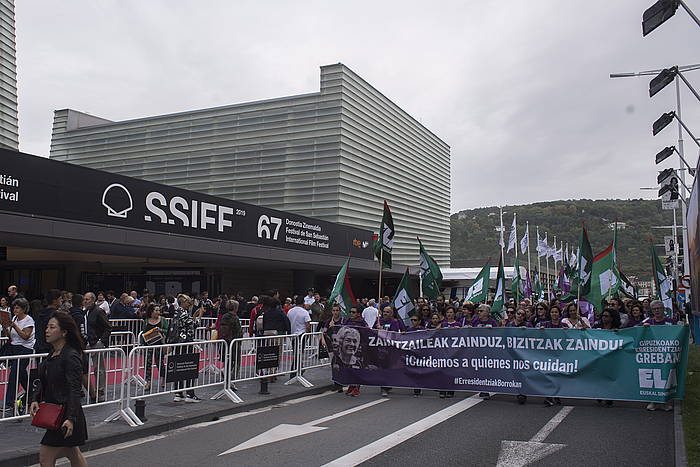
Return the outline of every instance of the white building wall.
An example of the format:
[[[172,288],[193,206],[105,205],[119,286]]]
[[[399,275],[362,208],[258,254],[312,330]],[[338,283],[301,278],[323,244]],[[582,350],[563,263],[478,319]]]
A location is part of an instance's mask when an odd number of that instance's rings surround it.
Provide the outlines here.
[[[19,145],[18,128],[17,77],[16,70],[14,0],[0,0],[0,146],[8,147],[17,151]]]
[[[321,92],[119,122],[113,122],[67,109],[55,111],[50,158],[254,204],[261,205],[376,231],[381,218],[383,200],[387,199],[392,209],[397,232],[394,260],[398,264],[416,265],[418,260],[416,236],[420,236],[427,250],[444,266],[449,266],[450,155],[448,146],[345,66],[338,64],[321,68]]]

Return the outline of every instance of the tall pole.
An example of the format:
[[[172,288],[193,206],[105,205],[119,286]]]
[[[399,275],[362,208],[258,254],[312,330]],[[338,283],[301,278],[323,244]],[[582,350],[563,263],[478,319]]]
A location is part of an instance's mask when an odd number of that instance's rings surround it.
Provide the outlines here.
[[[539,281],[541,278],[541,264],[539,248],[539,242],[540,238],[539,233],[539,226],[536,226],[537,243],[538,241],[536,252],[537,250],[537,256],[538,270],[537,272]]]
[[[504,258],[504,243],[505,245],[504,238],[503,213],[502,206],[499,206],[500,220],[500,239],[501,253],[501,257]]]
[[[382,280],[383,258],[383,245],[382,243],[380,252],[379,269],[378,293],[378,295],[377,299],[378,303],[381,303],[382,297]],[[381,238],[380,241],[382,241]]]
[[[527,244],[528,265],[528,274],[531,274],[530,254],[530,250],[529,231],[529,221],[527,221],[526,224],[526,233],[528,241]]]
[[[677,73],[675,78],[676,94],[676,110],[678,130],[678,151],[680,168],[684,169],[683,160],[684,153],[683,144],[683,135],[681,122],[681,111],[680,90],[679,77]],[[686,216],[687,210],[686,203],[681,202],[682,232],[683,258],[684,274],[690,274],[688,247],[687,224]],[[680,181],[685,184],[685,170],[679,170]],[[674,232],[674,242],[677,242],[677,237]],[[676,225],[675,219],[673,224]],[[682,193],[681,196],[685,197]],[[676,260],[676,265],[678,264]]]
[[[549,263],[548,258],[549,260],[549,254],[547,253],[545,257],[546,258],[546,262],[547,288],[547,300],[550,300],[551,294],[551,287],[550,274]],[[547,234],[548,233],[545,233],[545,239]]]

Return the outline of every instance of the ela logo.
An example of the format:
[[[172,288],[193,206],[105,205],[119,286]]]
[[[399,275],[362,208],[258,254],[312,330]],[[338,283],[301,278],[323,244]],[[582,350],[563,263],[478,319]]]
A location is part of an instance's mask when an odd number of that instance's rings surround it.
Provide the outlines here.
[[[676,370],[674,369],[669,370],[668,378],[664,380],[662,376],[662,369],[645,369],[642,368],[638,369],[639,377],[639,385],[641,388],[656,389],[663,389],[665,390],[677,386]]]

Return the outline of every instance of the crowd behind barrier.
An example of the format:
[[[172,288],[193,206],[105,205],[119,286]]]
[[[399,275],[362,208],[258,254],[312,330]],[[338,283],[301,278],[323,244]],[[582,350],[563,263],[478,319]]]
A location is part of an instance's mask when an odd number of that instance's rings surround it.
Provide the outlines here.
[[[290,382],[311,385],[302,375],[305,370],[329,365],[334,332],[342,325],[365,326],[398,332],[459,327],[559,327],[616,329],[627,326],[669,324],[684,321],[678,310],[672,319],[654,313],[652,300],[636,301],[612,298],[602,310],[551,301],[524,301],[506,304],[500,316],[493,316],[489,307],[438,296],[434,302],[420,297],[414,301],[414,309],[406,316],[400,316],[387,295],[378,301],[364,298],[348,309],[350,318],[341,318],[338,304],[329,307],[320,295],[310,290],[308,294],[282,300],[276,290],[245,300],[240,294],[222,295],[212,301],[205,291],[194,298],[182,294],[177,297],[155,297],[145,290],[140,299],[135,291],[117,296],[113,291],[81,294],[50,290],[43,302],[33,299],[30,314],[36,335],[34,353],[27,355],[0,354],[0,386],[7,409],[0,420],[26,417],[26,400],[21,395],[30,391],[37,364],[48,349],[42,337],[49,317],[56,310],[66,311],[74,318],[87,344],[84,392],[84,407],[118,403],[118,409],[108,420],[121,418],[133,425],[141,423],[130,408],[135,399],[175,394],[174,400],[198,402],[194,389],[222,386],[215,398],[226,397],[235,402],[243,401],[236,391],[236,382],[259,381],[263,384],[282,376],[290,376]],[[13,304],[22,297],[15,286],[10,286],[4,303]],[[167,382],[163,375],[169,368],[168,361],[179,367]],[[187,372],[190,377],[173,382],[178,371]],[[8,331],[4,329],[2,350],[8,349]],[[17,388],[18,397],[8,397],[7,387]],[[11,314],[13,309],[6,307],[0,311]],[[10,373],[15,374],[15,381],[10,383]]]

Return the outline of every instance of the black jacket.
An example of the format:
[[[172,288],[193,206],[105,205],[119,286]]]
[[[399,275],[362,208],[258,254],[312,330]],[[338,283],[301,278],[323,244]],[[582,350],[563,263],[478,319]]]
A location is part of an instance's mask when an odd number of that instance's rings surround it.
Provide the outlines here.
[[[39,376],[41,383],[37,391],[35,391],[33,397],[35,402],[46,402],[64,405],[64,418],[75,423],[79,417],[84,417],[81,406],[82,374],[82,355],[77,351],[66,344],[58,356],[50,356],[43,360],[39,368]]]
[[[39,311],[38,315],[35,318],[35,340],[34,349],[35,353],[46,353],[51,351],[51,346],[45,342],[45,331],[49,320],[51,316],[56,310],[55,308],[46,308]]]
[[[108,347],[112,327],[107,318],[107,316],[103,309],[95,304],[94,303],[91,309],[86,310],[87,340],[88,345],[92,347],[99,341],[101,341],[105,347]]]
[[[276,330],[280,334],[290,334],[291,330],[290,321],[280,308],[275,308],[264,312],[263,319],[263,331]]]
[[[69,309],[69,313],[75,322],[79,332],[84,341],[86,340],[85,325],[85,315],[81,307],[73,307]]]

